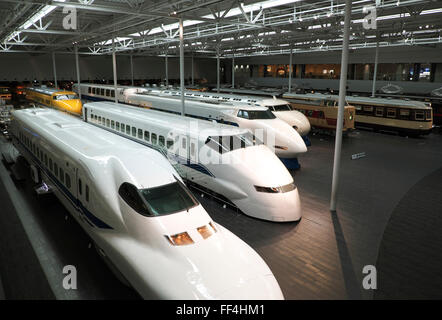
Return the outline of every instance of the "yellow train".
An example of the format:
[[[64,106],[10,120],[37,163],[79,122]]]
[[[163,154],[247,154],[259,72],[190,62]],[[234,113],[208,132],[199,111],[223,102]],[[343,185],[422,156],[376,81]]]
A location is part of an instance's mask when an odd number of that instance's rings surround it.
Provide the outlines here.
[[[82,103],[77,94],[71,91],[67,91],[59,89],[49,88],[42,88],[30,87],[25,89],[26,95],[26,99],[33,102],[43,106],[50,107],[73,114],[81,116],[82,112]]]
[[[308,119],[312,127],[313,128],[329,130],[336,130],[338,107],[338,101],[325,95],[309,94],[293,94],[285,93],[282,98],[289,101],[293,108],[303,113]],[[346,132],[355,128],[355,107],[347,105],[344,110],[344,117],[343,132]]]
[[[350,96],[346,96],[346,103],[353,108],[354,120],[356,127],[363,128],[370,128],[374,130],[398,132],[401,135],[423,135],[431,132],[433,125],[433,115],[431,105],[423,102],[417,101],[398,99],[351,96]],[[287,98],[292,97],[296,104],[301,104],[308,103],[337,105],[339,97],[336,95],[312,94],[286,94]]]

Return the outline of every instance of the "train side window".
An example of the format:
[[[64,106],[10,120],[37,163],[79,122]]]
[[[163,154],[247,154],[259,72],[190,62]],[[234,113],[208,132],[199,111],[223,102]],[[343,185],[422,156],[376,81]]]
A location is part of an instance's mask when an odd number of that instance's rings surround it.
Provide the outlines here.
[[[124,133],[125,131],[125,124],[123,123],[121,123],[121,132]]]
[[[420,110],[419,111],[415,111],[415,120],[424,120],[424,111]]]
[[[363,109],[364,113],[372,114],[373,112],[373,106],[363,106]]]
[[[63,184],[64,182],[64,171],[62,167],[59,168],[59,174],[60,180]]]
[[[400,110],[399,114],[401,119],[408,119],[410,115],[410,110],[408,109],[400,109]]]
[[[88,87],[88,93],[91,93],[92,89],[91,87]]]
[[[98,122],[100,125],[101,121],[101,116],[99,116],[98,118]]]
[[[396,118],[396,109],[392,108],[388,108],[387,111],[387,117],[392,118]]]
[[[95,94],[96,92],[95,88],[93,87],[94,88],[90,88],[92,89],[92,93]]]
[[[126,125],[126,134],[130,135],[130,128],[132,128],[128,125]]]
[[[173,147],[174,141],[170,139],[167,139],[166,141],[166,145],[167,149],[171,149]]]
[[[80,178],[78,181],[78,189],[79,195],[82,195],[82,181]]]
[[[186,150],[187,146],[187,142],[186,138],[183,138],[182,141],[182,149],[185,150]]]
[[[106,96],[110,96],[110,90],[108,89],[106,89],[105,94]]]
[[[139,139],[143,139],[143,130],[142,129],[138,129],[138,137]]]
[[[120,123],[118,122],[116,122],[116,130],[119,131],[120,129]]]
[[[71,182],[69,174],[66,173],[65,176],[65,180],[67,188],[70,189],[71,187]]]
[[[48,161],[47,154],[44,154],[44,162],[47,168],[48,164]]]
[[[54,169],[55,175],[58,179],[59,170],[58,172],[58,166],[56,162],[54,162]]]
[[[151,139],[152,144],[157,144],[157,136],[154,132],[153,134],[152,132],[151,137],[152,141]]]
[[[165,143],[165,140],[164,136],[160,135],[159,138],[159,146],[164,147]]]
[[[113,90],[111,90],[111,97],[115,97],[115,91]]]
[[[101,88],[100,91],[100,95],[104,96],[104,88]]]
[[[114,129],[115,129],[115,122],[113,119],[111,122],[111,128]]]
[[[150,136],[149,131],[144,131],[144,140],[149,141],[150,140]]]
[[[137,133],[137,131],[136,127],[132,127],[132,136],[135,137],[136,137]]]
[[[382,107],[376,107],[376,111],[375,115],[381,117],[384,115],[384,108]]]
[[[50,171],[53,171],[53,165],[52,158],[49,158],[49,167]]]
[[[86,183],[85,192],[85,197],[87,202],[89,202],[89,187]]]

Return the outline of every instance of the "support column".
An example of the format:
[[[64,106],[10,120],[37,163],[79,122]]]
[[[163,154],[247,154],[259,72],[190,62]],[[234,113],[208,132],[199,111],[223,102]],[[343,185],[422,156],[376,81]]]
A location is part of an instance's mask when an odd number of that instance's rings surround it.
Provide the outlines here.
[[[379,46],[379,39],[378,37],[376,45],[375,58],[374,73],[373,77],[372,94],[372,95],[370,96],[375,97],[376,86],[376,82],[377,72],[378,64]]]
[[[75,46],[75,50],[76,68],[77,78],[78,92],[79,98],[81,101],[82,97],[80,83],[80,69],[79,65],[78,48],[76,44]]]
[[[131,83],[133,87],[134,85],[134,78],[133,63],[133,57],[131,54],[130,56],[131,72]]]
[[[219,48],[219,44],[217,47],[217,93],[219,93],[220,87],[220,65]]]
[[[56,89],[58,88],[57,75],[56,69],[55,52],[52,52],[53,67],[54,81],[54,85]]]
[[[194,86],[194,57],[192,52],[191,61],[191,85]]]
[[[166,50],[165,61],[165,81],[167,87],[169,83],[168,80],[168,54]]]
[[[339,93],[338,113],[336,131],[335,146],[333,170],[332,186],[330,208],[331,211],[336,211],[337,201],[337,197],[339,182],[339,174],[341,158],[342,134],[344,115],[344,111],[347,79],[348,59],[349,37],[351,10],[351,0],[345,0],[345,11],[344,30],[342,51],[340,80]]]
[[[289,65],[289,77],[288,92],[291,93],[292,83],[292,75],[293,71],[292,64],[292,47],[290,48]]]
[[[116,60],[115,47],[114,38],[112,38],[112,51],[113,69],[113,73],[114,89],[115,103],[118,103],[117,84],[117,73]]]
[[[232,63],[232,89],[236,88],[235,87],[235,59],[234,54],[233,52]]]
[[[184,89],[184,45],[183,24],[183,20],[181,17],[179,20],[179,26],[180,46],[180,77],[181,97],[181,115],[184,116],[185,114],[185,110]]]

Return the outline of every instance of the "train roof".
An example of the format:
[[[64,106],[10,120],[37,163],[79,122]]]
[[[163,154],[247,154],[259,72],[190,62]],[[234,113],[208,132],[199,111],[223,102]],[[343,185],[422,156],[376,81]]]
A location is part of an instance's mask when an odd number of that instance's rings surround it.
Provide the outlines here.
[[[141,121],[159,126],[181,131],[188,133],[198,137],[203,131],[206,136],[235,135],[247,133],[249,129],[243,129],[210,121],[197,119],[154,110],[140,108],[122,104],[118,104],[113,102],[106,102],[94,102],[85,104],[84,108],[91,108],[98,109],[104,112],[127,117],[135,120],[133,121]]]
[[[24,89],[35,91],[44,94],[48,95],[57,94],[63,94],[70,93],[74,94],[75,93],[71,91],[67,91],[62,89],[50,88],[32,87],[27,87]]]
[[[386,106],[402,106],[412,108],[422,108],[426,109],[430,107],[423,102],[411,100],[397,99],[383,98],[379,98],[356,96],[346,96],[347,103],[352,104],[362,103],[363,104],[374,104]],[[325,99],[338,100],[340,96],[336,95],[318,93],[296,94],[291,93],[287,93],[282,96],[289,99],[292,98],[306,98],[312,100],[318,100]]]
[[[124,138],[100,128],[96,127],[77,118],[55,110],[43,108],[31,108],[27,109],[11,111],[14,117],[25,122],[37,134],[53,144],[74,161],[78,159],[84,163],[88,164],[88,168],[95,167],[101,167],[105,164],[107,164],[113,159],[123,167],[127,173],[127,178],[131,177],[132,181],[128,181],[140,188],[144,188],[161,185],[175,181],[172,175],[175,172],[167,160],[159,152],[143,147],[137,143]],[[158,165],[171,173],[168,177],[160,176],[146,178],[146,173],[142,174],[146,167],[153,167]],[[95,170],[91,170],[91,174],[95,175]]]

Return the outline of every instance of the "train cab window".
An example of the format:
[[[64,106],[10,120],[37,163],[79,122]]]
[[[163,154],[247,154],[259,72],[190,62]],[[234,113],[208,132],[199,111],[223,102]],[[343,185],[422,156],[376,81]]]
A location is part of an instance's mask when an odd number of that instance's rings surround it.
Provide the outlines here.
[[[170,139],[167,139],[166,141],[166,145],[167,149],[171,149],[173,147],[174,143],[174,141]]]
[[[119,131],[120,129],[120,123],[118,122],[116,122],[116,130]]]
[[[165,140],[164,136],[160,135],[159,138],[159,146],[164,147],[165,143]]]
[[[152,141],[151,139],[152,144],[157,144],[157,135],[154,133],[152,133],[151,137]]]
[[[49,167],[50,171],[53,171],[53,163],[51,158],[49,158]]]
[[[65,180],[67,188],[70,189],[71,187],[71,182],[69,174],[66,173],[65,176]]]
[[[144,131],[144,140],[149,141],[150,140],[150,136],[149,131]]]
[[[60,180],[63,184],[64,182],[64,171],[62,167],[59,168],[59,174]]]
[[[138,137],[139,139],[143,139],[143,130],[142,129],[138,129]]]
[[[415,120],[425,120],[424,117],[424,111],[420,110],[416,110],[418,111],[415,111]]]
[[[78,181],[78,189],[79,195],[82,195],[82,181],[80,178]]]
[[[58,172],[59,174],[58,167],[58,166],[56,162],[54,162],[54,172],[56,177],[58,178]]]
[[[132,127],[132,136],[135,137],[136,137],[137,133],[137,131],[136,127]]]
[[[126,134],[129,135],[130,135],[130,128],[132,128],[128,125],[126,125]]]
[[[142,189],[137,189],[134,185],[127,183],[122,184],[119,189],[119,194],[124,201],[138,213],[145,216],[160,216],[188,210],[198,205],[199,203],[180,181],[175,182],[157,187]]]
[[[390,118],[396,118],[396,109],[392,108],[388,108],[387,111],[387,117]]]
[[[382,107],[376,107],[376,111],[375,115],[379,117],[383,117],[384,113],[384,108]]]
[[[426,115],[426,119],[428,120],[431,120],[432,118],[432,114],[431,110],[427,110],[425,111]]]
[[[87,184],[85,187],[85,197],[87,202],[89,202],[89,187]]]

